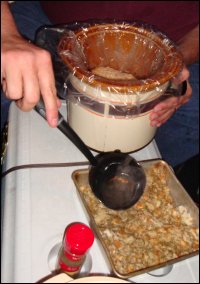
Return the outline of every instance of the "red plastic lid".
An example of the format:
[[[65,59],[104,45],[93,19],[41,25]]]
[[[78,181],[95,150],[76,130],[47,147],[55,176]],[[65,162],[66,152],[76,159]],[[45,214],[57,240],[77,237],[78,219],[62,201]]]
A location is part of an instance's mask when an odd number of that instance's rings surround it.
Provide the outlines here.
[[[65,245],[71,253],[79,255],[83,255],[92,245],[94,241],[94,234],[92,230],[86,225],[82,223],[80,223],[76,222],[78,223],[73,223],[67,227],[64,240],[65,241]]]

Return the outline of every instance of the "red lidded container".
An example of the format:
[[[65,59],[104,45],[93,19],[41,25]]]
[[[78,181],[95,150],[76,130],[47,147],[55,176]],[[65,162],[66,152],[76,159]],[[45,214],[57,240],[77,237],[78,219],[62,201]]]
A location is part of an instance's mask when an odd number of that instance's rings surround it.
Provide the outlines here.
[[[79,273],[85,259],[86,255],[87,252],[92,245],[94,241],[94,234],[92,230],[86,225],[82,223],[78,222],[70,224],[67,228],[66,227],[65,234],[63,240],[63,244],[59,255],[58,264],[60,269],[64,272],[65,272],[71,276],[75,276]]]

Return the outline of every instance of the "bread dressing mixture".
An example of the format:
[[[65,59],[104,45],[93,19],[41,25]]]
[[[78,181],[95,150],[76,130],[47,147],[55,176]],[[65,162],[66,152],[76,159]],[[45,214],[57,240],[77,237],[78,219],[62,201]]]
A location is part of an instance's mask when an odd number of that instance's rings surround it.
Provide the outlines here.
[[[144,194],[134,206],[126,210],[115,211],[107,208],[93,195],[89,185],[80,187],[80,191],[84,198],[89,210],[95,221],[98,230],[101,236],[103,242],[106,247],[115,268],[117,272],[124,275],[172,260],[198,250],[199,244],[199,229],[193,225],[192,218],[184,206],[175,207],[170,191],[167,185],[167,180],[165,171],[163,166],[156,166],[150,167],[147,172],[147,185]]]
[[[116,80],[131,80],[136,79],[132,74],[123,72],[110,67],[106,67],[101,66],[94,68],[92,71],[93,74],[109,79]]]

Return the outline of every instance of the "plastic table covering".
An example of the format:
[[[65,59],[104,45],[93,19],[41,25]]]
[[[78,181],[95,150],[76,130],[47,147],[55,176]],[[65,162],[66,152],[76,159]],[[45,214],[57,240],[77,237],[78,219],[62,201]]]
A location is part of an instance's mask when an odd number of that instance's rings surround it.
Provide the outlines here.
[[[62,239],[65,227],[70,223],[75,221],[79,221],[89,225],[89,221],[84,209],[77,194],[71,175],[74,170],[86,168],[89,166],[77,165],[76,166],[44,168],[32,168],[16,170],[9,173],[2,180],[2,214],[1,229],[2,233],[1,278],[1,283],[33,283],[51,273],[51,265],[48,259],[51,249],[60,243]],[[50,128],[45,120],[37,114],[34,110],[27,113],[21,112],[13,102],[10,107],[9,120],[8,143],[7,153],[4,170],[21,165],[34,164],[80,162],[86,161],[86,159],[80,151],[57,129]],[[130,278],[131,281],[139,283],[199,283],[199,255],[175,264],[172,270],[168,275],[161,277],[152,276],[146,273]],[[92,264],[91,273],[100,274],[110,274],[110,268],[104,252],[99,242],[96,238],[89,254]],[[160,154],[154,140],[144,148],[132,154],[138,161],[142,160],[160,158]],[[67,115],[66,104],[62,100],[61,113],[66,117]]]

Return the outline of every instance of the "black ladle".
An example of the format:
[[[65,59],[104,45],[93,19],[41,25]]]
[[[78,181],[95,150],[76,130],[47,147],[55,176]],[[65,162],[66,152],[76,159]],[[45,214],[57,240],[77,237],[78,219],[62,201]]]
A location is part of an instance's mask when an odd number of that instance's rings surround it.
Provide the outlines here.
[[[78,149],[82,152],[89,161],[91,165],[89,173],[89,183],[94,194],[108,207],[115,210],[127,209],[136,203],[142,195],[146,184],[146,177],[143,169],[135,159],[128,155],[119,151],[102,153],[94,157],[89,149],[69,125],[59,111],[59,116],[57,128],[75,144]],[[36,106],[35,109],[42,117],[46,119],[46,113],[43,101],[41,98],[39,102]]]
[[[123,153],[119,151],[111,152],[102,153],[96,156],[98,162],[96,166],[91,166],[89,173],[89,183],[95,195],[108,207],[115,210],[126,209],[130,207],[136,203],[143,194],[146,183],[146,176],[144,171],[140,164],[132,157],[130,155]]]

